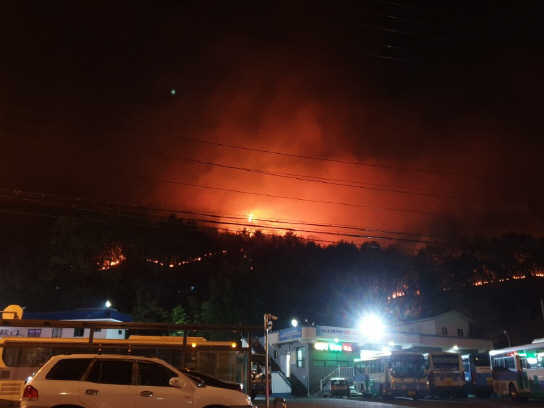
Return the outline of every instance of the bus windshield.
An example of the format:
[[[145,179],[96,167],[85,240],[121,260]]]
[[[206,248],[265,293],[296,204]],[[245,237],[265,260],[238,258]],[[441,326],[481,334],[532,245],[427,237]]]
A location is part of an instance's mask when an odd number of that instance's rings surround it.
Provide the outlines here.
[[[490,358],[488,354],[477,354],[479,355],[475,355],[473,359],[474,361],[474,365],[477,367],[490,367]]]
[[[391,368],[391,373],[393,377],[422,377],[426,375],[425,368],[425,363],[423,355],[393,355],[390,360]]]
[[[460,371],[459,355],[454,354],[450,355],[444,354],[438,354],[440,355],[435,355],[431,356],[433,365],[435,371]]]

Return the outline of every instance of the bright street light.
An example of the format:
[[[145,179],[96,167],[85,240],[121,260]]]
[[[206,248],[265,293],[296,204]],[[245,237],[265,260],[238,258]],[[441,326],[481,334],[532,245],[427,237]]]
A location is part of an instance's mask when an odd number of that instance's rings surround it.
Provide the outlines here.
[[[370,314],[363,317],[359,325],[360,330],[364,337],[368,337],[370,339],[379,341],[383,336],[385,328],[383,322],[379,317],[374,314]]]
[[[106,308],[110,308],[112,304],[111,303],[109,300],[107,302],[106,300],[105,306]]]
[[[293,327],[297,327],[298,325],[298,321],[296,319],[292,319],[291,323]]]

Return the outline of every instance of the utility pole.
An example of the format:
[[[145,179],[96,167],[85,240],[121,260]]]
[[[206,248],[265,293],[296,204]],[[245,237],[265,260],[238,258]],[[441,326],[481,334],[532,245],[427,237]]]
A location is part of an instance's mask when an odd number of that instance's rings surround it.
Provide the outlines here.
[[[265,341],[265,392],[266,408],[270,407],[269,403],[270,399],[269,390],[270,385],[269,368],[269,353],[268,349],[269,349],[268,333],[272,328],[273,324],[273,320],[277,320],[278,318],[271,314],[265,314],[264,317]]]

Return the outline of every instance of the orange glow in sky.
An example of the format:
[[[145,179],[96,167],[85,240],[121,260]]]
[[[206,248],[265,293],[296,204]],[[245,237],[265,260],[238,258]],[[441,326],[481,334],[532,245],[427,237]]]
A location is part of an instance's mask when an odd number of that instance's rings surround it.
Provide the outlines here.
[[[544,235],[544,173],[541,102],[541,60],[541,42],[529,40],[537,35],[508,36],[502,32],[508,24],[491,24],[489,40],[498,39],[494,46],[472,42],[470,47],[447,47],[437,53],[434,41],[437,27],[453,27],[449,13],[435,13],[442,23],[429,25],[411,17],[414,7],[399,8],[384,1],[358,5],[359,14],[330,2],[306,2],[311,8],[291,2],[273,2],[264,9],[256,2],[219,5],[212,17],[200,2],[185,2],[174,9],[167,1],[135,8],[131,14],[96,27],[87,16],[104,16],[103,2],[80,2],[49,21],[13,1],[13,16],[2,40],[6,44],[0,80],[5,80],[0,97],[3,108],[0,137],[0,188],[102,202],[118,202],[157,209],[155,213],[193,219],[199,224],[237,232],[246,228],[280,234],[290,232],[325,245],[343,240],[359,244],[376,240],[382,245],[420,246],[430,242],[460,240],[478,235],[493,237],[510,232]],[[404,40],[384,37],[383,18],[398,16],[389,23]],[[465,43],[450,28],[441,35],[450,43]],[[384,10],[379,20],[369,24],[374,6]],[[532,26],[519,23],[510,29],[527,30]],[[42,27],[60,27],[44,36]],[[475,17],[473,29],[480,30],[480,20]],[[194,36],[196,26],[202,27],[202,35]],[[495,15],[483,7],[481,16]],[[157,20],[148,20],[147,7]]]

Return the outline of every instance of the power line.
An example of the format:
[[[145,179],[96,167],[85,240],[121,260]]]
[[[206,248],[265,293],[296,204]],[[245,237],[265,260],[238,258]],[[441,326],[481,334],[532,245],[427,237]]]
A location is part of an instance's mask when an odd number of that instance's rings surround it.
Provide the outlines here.
[[[366,183],[353,180],[345,180],[278,172],[263,170],[256,168],[249,168],[195,159],[147,149],[141,149],[123,145],[123,150],[131,150],[142,153],[165,157],[169,159],[179,161],[196,164],[212,166],[227,169],[282,178],[286,178],[301,181],[344,187],[383,192],[413,195],[461,200],[468,200],[484,202],[488,202],[492,200],[473,197],[461,196],[452,194],[450,195],[436,193],[417,191],[408,191],[398,189],[403,188],[410,189],[411,187],[384,188],[370,186]],[[2,133],[0,133],[0,136],[38,141],[53,144],[66,144],[66,142],[59,143],[47,140],[23,137]],[[96,148],[95,144],[88,147]],[[80,146],[72,143],[71,146]]]
[[[166,137],[189,141],[203,144],[212,145],[234,149],[263,153],[287,157],[343,164],[367,167],[388,169],[418,172],[456,176],[490,179],[495,177],[484,175],[479,175],[462,173],[441,171],[435,170],[397,166],[393,166],[358,162],[352,161],[319,157],[281,152],[271,150],[261,149],[210,141],[206,140],[201,140],[189,137],[181,136],[175,136],[162,133],[157,133]]]
[[[443,241],[439,242],[435,240],[408,238],[402,238],[376,235],[355,233],[347,233],[305,229],[300,229],[285,227],[269,227],[264,225],[236,222],[222,222],[218,220],[187,219],[187,221],[191,221],[211,224],[217,226],[212,229],[222,230],[237,234],[243,231],[228,228],[234,226],[249,228],[255,231],[260,231],[264,234],[273,236],[278,234],[273,233],[267,234],[262,230],[270,230],[274,231],[281,230],[289,232],[311,234],[310,237],[296,237],[303,241],[325,242],[332,244],[338,243],[340,241],[332,241],[314,237],[313,234],[352,238],[361,238],[379,241],[384,240],[389,242],[393,241],[399,244],[406,243],[459,245],[463,245],[469,242],[469,237],[457,237],[457,241]],[[82,218],[57,214],[48,214],[37,212],[14,210],[0,209],[0,212],[19,215],[28,215],[46,217],[58,219],[76,219],[82,221],[131,226],[179,230],[190,230],[194,231],[195,227],[186,224],[166,223],[163,222],[169,220],[164,217],[155,218],[159,223],[150,225],[148,217],[140,217],[119,213],[111,213],[99,212],[105,215],[115,215],[119,217],[139,219],[144,222],[138,223],[133,221],[129,222],[123,222],[110,219]],[[96,213],[98,211],[87,208],[77,208],[71,205],[71,208]],[[419,251],[413,248],[409,248],[410,253]],[[185,210],[180,212],[188,213]],[[108,201],[108,205],[113,204]],[[428,235],[418,235],[424,237]],[[169,211],[176,212],[174,209]],[[42,194],[44,197],[48,194]],[[145,207],[137,206],[144,209]]]
[[[222,191],[236,193],[283,199],[324,204],[328,204],[345,206],[362,208],[383,210],[405,212],[418,213],[432,215],[452,215],[445,213],[419,210],[402,209],[390,207],[370,206],[366,205],[332,201],[307,199],[303,198],[277,195],[264,193],[250,192],[242,190],[230,189],[199,184],[181,182],[170,180],[159,179],[136,175],[132,175],[131,177],[136,177],[150,181],[200,188]]]
[[[406,235],[415,237],[454,238],[443,236],[434,236],[427,234],[419,234],[397,231],[392,231],[354,226],[290,220],[281,220],[266,218],[255,218],[256,221],[278,224],[272,226],[247,222],[247,216],[237,216],[221,215],[192,211],[152,207],[144,205],[131,204],[114,202],[103,202],[96,200],[85,199],[42,193],[35,193],[16,191],[16,197],[10,196],[8,198],[33,202],[38,202],[63,206],[69,209],[76,209],[97,212],[95,208],[85,206],[86,202],[98,203],[110,208],[108,213],[100,211],[104,214],[111,214],[111,206],[127,209],[138,209],[148,211],[156,211],[204,217],[206,218],[193,218],[194,221],[219,225],[229,225],[259,229],[302,232],[312,234],[343,236],[358,238],[395,240],[398,238],[336,231],[313,230],[308,228],[331,228],[363,232],[371,232],[392,235]],[[70,200],[72,204],[56,201],[44,201],[50,197]],[[113,213],[116,215],[144,220],[144,217],[118,213]],[[403,238],[397,239],[412,242],[428,242],[423,240]],[[34,196],[34,198],[19,197],[22,193]],[[9,192],[12,190],[2,189],[0,191]]]
[[[310,234],[311,238],[298,237],[303,240],[334,243],[339,241],[329,241],[313,237],[314,234],[351,238],[394,242],[401,243],[461,245],[469,242],[470,238],[461,236],[435,236],[427,234],[421,234],[365,228],[354,226],[339,225],[285,220],[272,220],[264,218],[259,219],[260,221],[290,224],[298,224],[302,227],[308,226],[309,228],[295,228],[287,226],[271,226],[243,221],[247,217],[220,215],[198,212],[158,208],[133,204],[94,200],[40,193],[34,193],[18,191],[13,191],[16,196],[23,194],[34,195],[36,198],[29,198],[15,197],[18,200],[28,201],[37,204],[53,204],[59,208],[82,211],[89,213],[98,213],[105,215],[126,218],[142,222],[123,222],[112,220],[81,218],[59,214],[51,214],[29,211],[0,209],[0,212],[21,215],[29,215],[46,217],[58,219],[77,219],[85,221],[143,227],[165,228],[170,229],[194,230],[194,227],[186,224],[163,223],[169,219],[163,216],[155,218],[160,224],[149,224],[149,213],[145,213],[146,216],[122,213],[121,209],[133,211],[138,210],[155,211],[203,216],[208,218],[189,218],[185,220],[197,223],[215,225],[214,229],[223,230],[238,234],[241,230],[233,230],[229,227],[241,227],[257,231],[269,230],[274,232],[281,231]],[[359,231],[355,233],[336,231],[315,230],[310,227],[331,227]],[[68,203],[45,201],[49,196],[73,200],[73,204]],[[85,201],[104,204],[111,211],[105,211],[100,208],[86,206]],[[362,234],[363,231],[383,233],[390,235],[409,235],[414,238],[409,238],[371,234],[370,233]],[[424,238],[441,238],[443,241],[432,240]],[[111,206],[122,206],[120,210]],[[4,192],[11,192],[12,190],[3,189]],[[231,219],[231,221],[225,221],[220,218]]]

